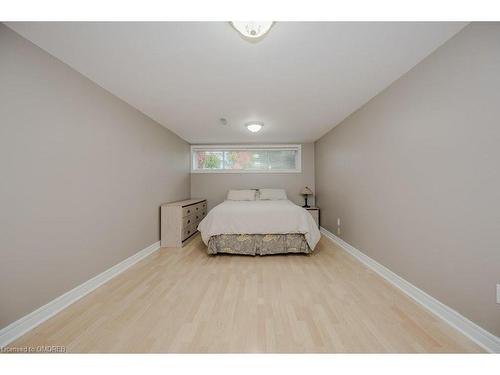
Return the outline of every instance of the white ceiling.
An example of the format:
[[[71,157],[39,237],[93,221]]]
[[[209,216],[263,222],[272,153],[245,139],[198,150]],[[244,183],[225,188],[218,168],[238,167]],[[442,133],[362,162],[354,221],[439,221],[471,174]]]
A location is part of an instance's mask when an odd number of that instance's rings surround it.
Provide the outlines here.
[[[272,142],[306,142],[316,140],[419,62],[461,29],[466,23],[403,23],[277,22],[263,41],[255,44],[244,41],[227,22],[192,22],[130,23],[7,23],[9,27],[191,143]],[[249,120],[261,120],[266,124],[260,133],[251,134],[242,125]],[[228,118],[228,126],[219,124],[220,117]]]

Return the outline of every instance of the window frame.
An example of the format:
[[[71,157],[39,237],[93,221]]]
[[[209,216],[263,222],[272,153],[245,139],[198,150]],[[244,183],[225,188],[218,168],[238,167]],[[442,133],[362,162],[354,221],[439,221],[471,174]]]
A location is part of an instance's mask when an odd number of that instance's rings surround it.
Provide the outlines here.
[[[248,144],[236,145],[232,145],[191,145],[190,152],[190,170],[192,174],[205,173],[224,173],[235,174],[233,173],[245,174],[249,173],[256,174],[267,174],[271,173],[275,174],[290,173],[302,173],[302,144]],[[195,156],[197,151],[248,151],[264,151],[287,150],[296,151],[295,162],[295,169],[239,169],[195,169]]]

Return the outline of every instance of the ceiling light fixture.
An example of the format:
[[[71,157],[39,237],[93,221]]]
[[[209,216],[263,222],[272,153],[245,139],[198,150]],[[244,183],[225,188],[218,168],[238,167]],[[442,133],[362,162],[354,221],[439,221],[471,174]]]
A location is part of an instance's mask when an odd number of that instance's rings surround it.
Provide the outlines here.
[[[264,125],[262,122],[250,122],[245,124],[246,128],[251,132],[255,133],[260,131]]]
[[[256,21],[240,22],[234,21],[229,22],[246,40],[253,41],[257,41],[264,37],[266,33],[270,30],[274,22],[264,21],[265,22]]]

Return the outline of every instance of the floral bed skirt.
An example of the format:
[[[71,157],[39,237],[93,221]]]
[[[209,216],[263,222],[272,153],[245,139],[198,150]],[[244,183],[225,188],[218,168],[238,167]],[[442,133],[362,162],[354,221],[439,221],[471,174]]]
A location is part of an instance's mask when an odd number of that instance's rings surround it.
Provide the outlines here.
[[[312,252],[303,234],[223,234],[210,237],[208,245],[208,254],[228,253],[229,254],[258,255],[283,254],[286,253],[303,253],[307,254]]]

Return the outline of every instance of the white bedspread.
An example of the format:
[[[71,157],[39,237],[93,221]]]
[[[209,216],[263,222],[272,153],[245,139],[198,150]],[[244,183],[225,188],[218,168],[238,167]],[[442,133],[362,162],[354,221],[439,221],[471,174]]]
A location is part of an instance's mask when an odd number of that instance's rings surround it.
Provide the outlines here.
[[[204,243],[207,244],[210,237],[215,235],[224,234],[278,234],[299,233],[304,234],[309,247],[313,250],[320,238],[320,233],[314,220],[310,214],[303,208],[294,204],[288,200],[258,200],[256,201],[225,201],[213,208],[203,220],[199,224],[198,229],[201,233]]]

